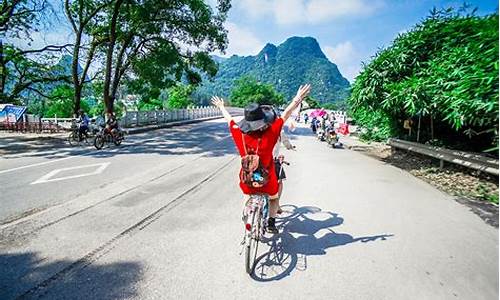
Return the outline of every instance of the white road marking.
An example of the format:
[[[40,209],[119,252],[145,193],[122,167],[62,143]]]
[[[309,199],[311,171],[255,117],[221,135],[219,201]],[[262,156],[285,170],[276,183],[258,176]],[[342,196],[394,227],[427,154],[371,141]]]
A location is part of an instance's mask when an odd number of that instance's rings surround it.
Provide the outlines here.
[[[1,170],[0,173],[1,174],[9,172],[27,168],[32,167],[43,165],[51,163],[68,159],[75,157],[76,156],[67,156],[69,157],[65,157],[58,159],[52,160],[44,162],[27,165],[10,169],[5,170]]]
[[[101,163],[73,167],[58,169],[52,171],[30,184],[36,184],[64,180],[76,178],[87,176],[96,175],[102,173],[106,167],[110,164],[110,162]],[[57,174],[64,171],[81,169],[90,167],[98,167],[94,171],[85,173],[68,176],[62,177],[52,178]]]

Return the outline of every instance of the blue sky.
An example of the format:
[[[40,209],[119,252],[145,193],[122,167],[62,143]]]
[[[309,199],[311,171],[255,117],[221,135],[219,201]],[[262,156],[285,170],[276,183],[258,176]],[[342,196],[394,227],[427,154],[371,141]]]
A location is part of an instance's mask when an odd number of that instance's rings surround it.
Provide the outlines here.
[[[291,36],[311,36],[317,39],[322,49],[330,60],[337,64],[342,74],[350,81],[359,73],[362,61],[369,61],[370,57],[380,48],[387,46],[400,33],[412,28],[418,22],[427,16],[433,7],[460,7],[463,2],[458,1],[400,0],[239,0],[233,2],[233,7],[229,15],[227,26],[229,30],[229,43],[228,54],[254,55],[268,42],[278,45]],[[466,1],[478,9],[477,15],[482,15],[492,13],[498,10],[498,1]]]
[[[459,7],[464,3],[460,1],[404,0],[232,0],[233,6],[230,12],[226,26],[229,32],[229,46],[225,55],[256,55],[267,42],[278,45],[291,36],[311,36],[317,39],[323,51],[331,61],[337,64],[342,74],[351,82],[359,72],[362,61],[367,62],[378,49],[386,46],[400,33],[410,29],[427,15],[432,7]],[[32,45],[36,47],[49,43],[63,43],[72,41],[71,31],[63,15],[48,28],[32,34],[33,40]],[[498,11],[498,1],[475,0],[466,2],[478,8],[478,16]],[[61,9],[60,0],[51,0],[56,9]],[[26,46],[26,41],[18,41],[19,46]],[[207,0],[212,6],[216,0]]]

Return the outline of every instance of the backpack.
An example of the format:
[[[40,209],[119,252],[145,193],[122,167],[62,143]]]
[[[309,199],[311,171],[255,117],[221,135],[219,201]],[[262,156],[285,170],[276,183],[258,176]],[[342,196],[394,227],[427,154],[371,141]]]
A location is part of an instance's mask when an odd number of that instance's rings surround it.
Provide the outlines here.
[[[258,151],[260,144],[261,139],[259,138],[258,142],[257,149],[254,153],[248,153],[245,142],[243,132],[242,135],[242,139],[245,155],[241,159],[241,165],[240,180],[248,186],[252,188],[258,188],[266,185],[269,180],[269,172],[261,165],[260,159],[258,155]]]

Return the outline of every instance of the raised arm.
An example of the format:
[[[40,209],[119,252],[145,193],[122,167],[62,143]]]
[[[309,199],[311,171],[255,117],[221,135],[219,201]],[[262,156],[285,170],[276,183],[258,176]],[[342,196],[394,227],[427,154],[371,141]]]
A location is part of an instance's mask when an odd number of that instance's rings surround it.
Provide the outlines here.
[[[221,113],[228,123],[232,120],[233,120],[232,116],[229,113],[224,106],[224,101],[223,99],[218,97],[219,96],[213,96],[211,99],[212,104],[220,109]]]
[[[290,117],[292,113],[300,104],[303,100],[309,93],[311,88],[310,84],[305,84],[307,85],[300,86],[295,97],[294,97],[292,101],[285,110],[283,114],[282,113],[282,118],[284,119],[285,123],[289,117]]]

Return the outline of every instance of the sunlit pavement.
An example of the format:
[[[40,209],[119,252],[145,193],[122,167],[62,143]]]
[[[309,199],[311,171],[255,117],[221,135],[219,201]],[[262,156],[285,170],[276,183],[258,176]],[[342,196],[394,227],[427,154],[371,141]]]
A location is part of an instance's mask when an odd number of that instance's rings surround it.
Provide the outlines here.
[[[18,297],[56,299],[107,299],[114,298],[157,299],[498,299],[498,230],[486,224],[465,206],[402,170],[346,149],[333,149],[316,140],[306,128],[299,128],[292,137],[298,151],[285,151],[286,160],[290,161],[282,202],[284,212],[278,222],[280,234],[268,237],[259,248],[260,258],[252,275],[246,274],[240,243],[244,234],[241,220],[242,198],[237,185],[239,162],[225,124],[221,120],[149,132],[131,138],[120,148],[112,147],[100,152],[89,149],[76,154],[68,153],[48,155],[32,153],[3,160],[0,170],[0,183],[3,187],[0,205],[0,219],[8,223],[1,226],[0,263],[0,299],[9,299]]]

